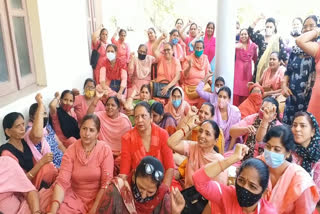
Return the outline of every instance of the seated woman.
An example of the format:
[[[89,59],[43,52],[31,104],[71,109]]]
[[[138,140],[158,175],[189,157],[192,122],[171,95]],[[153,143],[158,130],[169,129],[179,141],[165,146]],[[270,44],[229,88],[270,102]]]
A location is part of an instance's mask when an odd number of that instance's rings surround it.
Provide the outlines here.
[[[177,86],[173,88],[170,94],[170,98],[168,103],[166,104],[164,109],[166,113],[170,113],[179,124],[180,120],[186,116],[190,108],[190,107],[189,103],[184,100],[184,94],[183,89]]]
[[[242,119],[248,116],[259,112],[263,99],[264,90],[263,89],[258,83],[255,83],[248,86],[249,94],[249,95],[238,107],[241,113],[241,119]]]
[[[215,104],[217,103],[218,97],[218,93],[219,89],[225,86],[225,81],[223,77],[220,77],[216,78],[215,82],[213,85],[212,82],[213,73],[208,73],[208,74],[204,79],[203,81],[200,81],[196,89],[196,91],[201,98],[208,102],[209,102],[214,105]],[[211,87],[210,92],[207,91],[206,86],[207,83],[212,86]]]
[[[31,181],[38,190],[43,187],[48,187],[54,182],[58,172],[57,171],[52,162],[53,158],[53,155],[50,151],[50,147],[46,149],[46,153],[40,154],[37,158],[33,155],[32,151],[26,142],[28,137],[32,143],[37,144],[43,138],[41,134],[43,130],[42,128],[35,130],[38,127],[42,127],[43,120],[42,116],[44,111],[44,107],[42,103],[43,102],[39,102],[39,110],[36,115],[39,119],[35,119],[34,125],[31,129],[30,134],[26,135],[24,118],[21,113],[13,112],[6,115],[3,120],[3,127],[7,141],[8,140],[10,141],[0,146],[0,156],[8,156],[12,158],[19,163],[20,166],[24,171],[29,180]],[[40,123],[41,125],[37,124]]]
[[[157,158],[163,165],[165,169],[164,182],[169,188],[173,177],[173,170],[174,166],[172,150],[167,146],[168,134],[166,131],[153,123],[151,117],[151,110],[149,104],[145,102],[141,102],[136,105],[134,110],[135,120],[136,126],[124,135],[122,137],[121,161],[120,168],[120,174],[127,175],[134,169],[136,169],[142,158],[149,155]]]
[[[272,52],[269,59],[269,64],[268,68],[264,71],[259,82],[259,84],[263,87],[264,91],[264,97],[271,96],[277,97],[277,96],[281,94],[282,89],[281,88],[281,83],[283,80],[286,69],[284,66],[280,65],[279,53],[277,52]]]
[[[81,138],[71,145],[64,154],[60,170],[54,187],[41,192],[41,212],[60,213],[96,213],[98,208],[99,203],[105,191],[105,186],[109,183],[113,176],[113,159],[110,147],[101,141],[97,140],[100,128],[100,122],[98,117],[92,114],[84,116],[80,129],[80,134]]]
[[[119,172],[120,164],[121,142],[121,137],[131,129],[132,127],[131,123],[128,117],[124,114],[120,112],[120,103],[118,98],[112,96],[107,99],[106,104],[105,111],[95,112],[101,123],[101,127],[100,131],[98,135],[98,139],[102,141],[108,145],[111,149],[113,153],[114,157],[115,171],[116,176]],[[89,107],[87,114],[92,114],[94,111],[96,105],[102,97],[103,93],[97,90],[96,95],[93,101]]]
[[[118,57],[122,62],[126,64],[129,63],[130,55],[130,49],[128,43],[125,42],[125,37],[126,39],[127,34],[126,30],[122,29],[121,29],[118,27],[116,31],[112,37],[111,40],[113,44],[117,46],[118,52]],[[119,38],[120,39],[116,40],[116,37],[118,33]]]
[[[55,98],[50,102],[49,107],[50,111],[49,120],[51,126],[53,127],[56,134],[66,148],[67,148],[72,144],[78,139],[80,138],[78,124],[76,115],[72,108],[74,103],[75,97],[71,90],[64,90],[60,96],[59,92],[55,92]],[[59,107],[56,106],[59,105]]]
[[[170,89],[171,88],[177,84],[180,79],[181,66],[180,61],[173,56],[173,45],[170,43],[164,43],[163,48],[163,54],[161,54],[159,50],[159,46],[162,41],[166,39],[166,34],[162,34],[154,43],[152,47],[153,53],[156,59],[158,64],[157,71],[157,77],[154,82],[168,81],[170,83],[169,84],[161,89],[161,93],[162,95],[166,95]]]
[[[39,199],[37,191],[33,185],[27,177],[17,162],[13,159],[5,156],[1,156],[0,159],[0,212],[4,214],[10,213],[15,214],[31,214],[41,213],[40,210]]]
[[[224,86],[218,90],[218,99],[216,104],[215,105],[215,109],[214,120],[223,131],[223,133],[225,140],[225,146],[224,151],[227,151],[233,149],[235,143],[240,141],[241,140],[236,137],[230,136],[230,128],[241,120],[241,114],[239,109],[235,106],[231,104],[231,89],[226,86]]]
[[[269,172],[268,168],[264,162],[258,159],[253,158],[245,161],[242,164],[237,175],[235,186],[228,186],[211,180],[224,171],[230,166],[237,162],[242,160],[242,159],[248,151],[248,147],[242,144],[237,144],[235,148],[235,152],[228,158],[221,160],[215,161],[198,170],[192,177],[196,188],[200,194],[216,206],[211,206],[211,213],[217,213],[217,209],[223,213],[230,214],[228,213],[237,214],[247,213],[270,214],[277,214],[276,210],[271,203],[262,197],[264,194],[268,186],[269,178]]]
[[[75,111],[77,118],[79,126],[81,123],[82,118],[86,115],[88,108],[92,102],[94,98],[95,94],[96,87],[96,83],[93,79],[89,78],[87,78],[84,83],[84,95],[79,95],[75,96],[74,106],[74,113]],[[103,111],[105,108],[102,102],[100,101],[99,101],[96,106],[95,111]]]
[[[319,126],[315,118],[311,113],[305,112],[296,112],[291,129],[293,133],[294,138],[296,145],[295,150],[292,154],[293,162],[301,166],[310,174],[318,188],[318,192],[320,192],[320,137]]]
[[[155,61],[155,59],[153,56],[147,55],[148,50],[146,45],[142,44],[138,46],[138,58],[135,57],[134,53],[131,54],[130,60],[128,68],[128,76],[131,82],[131,87],[128,87],[128,97],[132,97],[133,91],[137,91],[136,92],[140,91],[142,85],[149,84],[151,80],[151,71],[152,65]],[[139,93],[137,93],[133,98],[137,99],[139,97]]]
[[[93,50],[97,50],[99,53],[100,54],[99,57],[97,64],[103,63],[102,62],[106,56],[106,48],[108,44],[107,42],[108,36],[108,30],[101,25],[92,35],[92,45],[91,49]],[[94,72],[93,76],[95,81],[98,81],[99,77],[99,71],[96,66],[94,69],[93,74]]]
[[[139,95],[139,99],[134,99],[136,92],[134,91],[132,95],[126,101],[124,105],[124,107],[126,111],[126,113],[130,120],[133,126],[135,125],[134,118],[134,108],[136,104],[142,101],[143,101],[147,102],[150,106],[156,101],[152,99],[151,98],[151,91],[150,84],[145,84],[141,86]]]
[[[278,118],[279,118],[279,104],[273,97],[268,97],[264,99],[259,112],[248,116],[243,119],[238,123],[232,126],[230,130],[230,135],[235,138],[242,136],[244,136],[244,144],[248,146],[249,148],[248,154],[244,158],[244,160],[260,155],[263,151],[263,139],[267,131],[272,127],[281,125],[281,123]]]
[[[60,140],[59,140],[51,126],[48,122],[48,116],[45,111],[43,116],[39,116],[39,112],[42,105],[40,105],[40,109],[38,103],[35,103],[30,106],[29,111],[29,122],[27,126],[26,139],[27,137],[27,143],[31,150],[35,158],[39,160],[46,153],[51,150],[53,157],[52,161],[55,167],[59,168],[61,164],[63,153],[66,149]],[[43,136],[38,143],[34,144],[31,140],[30,136],[32,130],[33,124],[37,124],[40,126],[33,129],[38,129],[40,134],[40,129],[43,128]]]
[[[270,129],[267,133],[264,139],[265,144],[264,154],[262,158],[268,166],[270,173],[269,182],[266,194],[263,197],[273,204],[279,214],[295,213],[304,214],[309,214],[313,212],[319,199],[319,196],[317,188],[310,175],[300,166],[294,163],[289,162],[291,154],[294,150],[295,146],[293,135],[290,129],[286,126],[278,126]]]
[[[162,183],[164,176],[164,168],[159,160],[151,156],[147,156],[142,159],[132,175],[125,179],[121,177],[115,177],[111,180],[111,184],[106,187],[107,189],[101,200],[101,205],[99,209],[99,214],[119,213],[123,214],[136,213],[155,213],[153,214],[165,213],[180,214],[186,204],[180,191],[174,188],[170,194],[167,185]]]
[[[186,61],[183,63],[182,82],[182,88],[183,88],[186,95],[185,100],[191,105],[196,105],[199,107],[204,101],[205,100],[201,99],[196,91],[197,86],[204,78],[210,71],[210,67],[209,63],[208,58],[207,56],[203,54],[204,45],[203,41],[199,40],[195,42],[195,52],[190,55],[186,57]]]
[[[170,113],[165,113],[163,104],[158,102],[154,102],[151,106],[152,116],[152,121],[160,127],[168,132],[169,136],[170,136],[176,131],[177,123],[176,121]]]
[[[113,44],[109,44],[107,47],[106,51],[107,53],[107,57],[102,63],[97,65],[98,68],[100,72],[99,75],[99,81],[96,83],[101,84],[102,88],[108,92],[106,95],[107,97],[112,96],[116,96],[121,97],[125,99],[127,96],[127,89],[126,91],[127,83],[127,74],[126,67],[127,69],[126,63],[123,62],[118,56],[118,50],[117,46]]]
[[[189,159],[186,164],[185,181],[185,188],[193,186],[192,176],[194,172],[207,164],[216,160],[220,160],[224,159],[222,155],[216,152],[217,148],[216,146],[217,140],[219,136],[220,130],[218,126],[215,122],[211,120],[207,120],[201,123],[198,135],[197,141],[189,141],[183,140],[185,134],[194,128],[198,126],[197,121],[198,120],[197,115],[192,116],[187,123],[171,136],[169,137],[168,142],[168,146],[175,152],[179,154],[184,155]],[[227,173],[222,173],[214,179],[222,183],[227,184]]]

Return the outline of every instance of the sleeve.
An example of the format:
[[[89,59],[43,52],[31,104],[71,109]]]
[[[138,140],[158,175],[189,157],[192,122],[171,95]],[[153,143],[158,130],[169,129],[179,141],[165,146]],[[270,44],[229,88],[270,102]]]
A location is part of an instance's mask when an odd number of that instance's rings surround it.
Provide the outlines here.
[[[250,115],[239,121],[236,125],[240,127],[246,127],[253,124],[255,119],[257,115],[258,114],[254,114]]]
[[[97,106],[95,110],[95,112],[101,111],[105,111],[105,107],[102,102],[103,101],[99,100]]]
[[[130,60],[130,48],[128,43],[126,43],[127,52],[126,53],[127,57],[126,55],[127,61],[128,64]]]
[[[211,69],[211,68],[207,57],[205,64],[205,75],[209,74],[208,73]]]
[[[179,72],[182,71],[181,65],[180,61],[176,61],[176,72],[179,71]]]
[[[130,136],[128,133],[122,137],[121,142],[122,145],[121,150],[121,157],[120,170],[120,174],[124,174],[127,175],[130,173],[131,169],[131,164],[132,158],[130,154]]]
[[[315,210],[317,202],[313,200],[314,196],[313,196],[311,191],[309,187],[308,189],[305,190],[295,202],[295,214],[308,214],[313,213],[314,209]]]
[[[286,48],[286,46],[281,38],[279,38],[279,51],[280,49],[279,54],[279,59],[282,60],[284,61],[282,62],[286,62],[288,59],[288,54]]]
[[[313,168],[314,172],[313,170],[313,179],[319,191],[318,192],[320,191],[320,162],[319,162],[315,163],[315,164]]]
[[[105,152],[103,161],[101,165],[101,188],[105,188],[109,182],[112,178],[113,177],[114,163],[113,155],[111,150],[108,146],[104,145],[104,150]]]
[[[291,76],[293,71],[293,60],[295,56],[295,54],[291,52],[290,56],[289,57],[287,68],[284,74],[284,75],[289,77],[289,80]]]
[[[56,184],[57,184],[62,187],[65,192],[71,185],[71,179],[73,168],[73,161],[72,154],[70,154],[72,150],[70,149],[74,149],[73,147],[71,148],[69,148],[64,154],[62,158],[61,166],[59,172],[59,174],[56,180]]]
[[[318,43],[318,50],[315,57],[315,62],[318,63],[319,63],[320,59],[320,43]]]
[[[127,71],[123,69],[121,69],[121,82],[120,86],[126,88],[127,86]]]
[[[91,42],[93,43],[92,44],[91,49],[93,50],[98,48],[99,44],[99,40],[98,39],[96,43]]]
[[[118,41],[113,37],[111,39],[112,44],[116,45],[117,46],[118,45]]]
[[[174,168],[173,152],[172,151],[168,146],[167,144],[168,138],[169,137],[167,132],[165,131],[161,133],[161,139],[162,143],[161,154],[164,164],[165,171],[166,170],[172,168]]]
[[[257,61],[258,55],[257,46],[254,42],[253,45],[253,55],[252,59],[254,62],[255,64]]]
[[[203,90],[204,86],[204,82],[202,81],[200,81],[196,89],[196,91],[200,97],[207,101],[211,100],[210,99],[211,94],[210,93]]]
[[[249,25],[248,32],[249,36],[251,40],[259,46],[259,49],[263,46],[264,36],[258,32],[253,32],[254,29],[250,26]]]
[[[183,140],[182,142],[184,146],[184,155],[188,157],[189,157],[190,151],[190,145],[189,141]]]

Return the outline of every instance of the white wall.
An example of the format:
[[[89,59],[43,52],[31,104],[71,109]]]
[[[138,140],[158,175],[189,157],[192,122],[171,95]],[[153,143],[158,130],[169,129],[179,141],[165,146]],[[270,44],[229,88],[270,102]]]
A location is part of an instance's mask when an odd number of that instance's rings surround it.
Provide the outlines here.
[[[29,93],[25,92],[25,96],[18,95],[15,102],[0,108],[0,144],[6,143],[2,125],[2,118],[8,113],[13,111],[22,112],[27,118],[29,106],[36,101],[34,98],[37,93],[42,93],[46,106],[54,96],[55,91],[60,91],[60,93],[65,89],[82,88],[85,78],[92,77],[92,70],[89,64],[89,60],[87,42],[87,25],[86,4],[85,0],[57,0],[53,1],[38,1],[38,6],[45,64],[45,69],[47,80],[47,86],[39,90],[33,90]]]

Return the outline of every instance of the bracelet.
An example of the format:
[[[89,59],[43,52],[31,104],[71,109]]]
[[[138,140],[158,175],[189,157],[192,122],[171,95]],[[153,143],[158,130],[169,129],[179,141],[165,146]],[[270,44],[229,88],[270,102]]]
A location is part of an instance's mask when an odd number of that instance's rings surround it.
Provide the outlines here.
[[[58,203],[58,207],[60,208],[60,204],[62,204],[57,200],[53,200],[52,203],[53,205],[54,202]]]
[[[218,163],[222,172],[224,172],[224,170],[220,161],[219,159],[218,162]]]
[[[32,178],[34,178],[34,177],[31,173],[31,172],[26,173]]]
[[[189,129],[190,132],[192,130],[190,126],[188,125],[190,124],[186,124]]]
[[[183,128],[179,129],[182,130],[184,138],[186,135],[185,130]]]

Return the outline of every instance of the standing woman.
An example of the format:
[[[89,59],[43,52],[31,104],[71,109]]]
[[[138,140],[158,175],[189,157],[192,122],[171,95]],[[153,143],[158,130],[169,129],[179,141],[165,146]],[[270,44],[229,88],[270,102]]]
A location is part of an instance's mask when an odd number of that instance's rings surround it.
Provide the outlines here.
[[[92,114],[84,116],[80,129],[80,134],[81,138],[68,148],[64,155],[59,173],[54,188],[49,189],[42,192],[41,203],[41,210],[52,214],[59,213],[96,213],[101,199],[105,191],[105,186],[109,183],[113,176],[113,159],[111,149],[103,142],[97,140],[100,128],[100,122],[98,117]]]
[[[236,45],[236,53],[234,82],[233,97],[233,104],[238,107],[249,95],[247,86],[248,82],[252,81],[252,61],[255,63],[257,60],[257,45],[249,40],[248,31],[247,29],[241,29],[240,32],[240,41]]]
[[[180,61],[182,63],[184,60],[186,55],[185,48],[180,44],[179,43],[179,33],[177,29],[174,29],[170,31],[169,36],[170,34],[169,42],[172,44],[173,48],[174,57]]]
[[[145,44],[147,47],[147,55],[153,56],[152,47],[153,43],[155,42],[157,38],[155,29],[152,27],[150,27],[147,32],[148,38],[148,42],[145,43]]]
[[[108,33],[107,29],[102,26],[98,29],[92,35],[92,50],[96,50],[100,53],[99,58],[97,64],[101,63],[104,59],[106,56],[106,49],[107,45]],[[99,71],[96,66],[94,69],[94,74],[93,74],[95,82],[96,81],[98,81],[99,75]]]
[[[80,132],[78,125],[77,118],[75,113],[72,108],[73,108],[74,101],[75,97],[71,90],[64,90],[60,96],[59,92],[55,92],[55,98],[51,101],[49,105],[50,113],[50,125],[52,125],[58,137],[66,148],[73,144],[76,140],[80,138],[79,132]],[[59,104],[59,107],[56,106]]]
[[[214,22],[209,22],[206,27],[204,41],[204,54],[208,56],[208,58],[210,65],[211,69],[210,69],[214,74],[215,68],[215,53],[216,39],[214,36],[215,26]]]
[[[196,23],[193,23],[189,22],[184,28],[178,31],[180,36],[182,39],[186,46],[186,54],[187,56],[192,54],[194,51],[194,49],[191,42],[197,37],[197,33],[198,27]],[[185,36],[184,32],[188,26],[190,26],[189,31],[189,36]]]
[[[312,113],[315,117],[317,120],[319,124],[320,120],[320,101],[319,103],[320,95],[320,44],[315,41],[320,35],[320,29],[318,26],[317,28],[304,34],[297,38],[296,42],[299,47],[309,55],[315,58],[316,66],[316,78],[314,86],[312,90],[312,95],[309,104],[308,108],[308,112]]]
[[[112,42],[112,44],[116,45],[118,50],[118,58],[124,62],[122,63],[126,63],[125,64],[129,63],[130,57],[130,50],[129,46],[125,41],[125,37],[126,39],[127,34],[126,30],[118,28],[117,29],[113,36],[111,40]],[[119,39],[117,41],[116,38],[117,34],[119,35]]]
[[[289,59],[287,70],[285,73],[284,80],[282,86],[283,92],[282,90],[283,95],[287,97],[284,111],[283,122],[289,125],[293,123],[294,114],[299,111],[303,112],[307,111],[309,102],[311,97],[312,88],[314,84],[316,67],[315,66],[315,60],[313,56],[302,50],[299,46],[295,45],[292,49]],[[314,15],[308,17],[304,20],[303,25],[302,33],[305,33],[314,30],[319,19]]]

